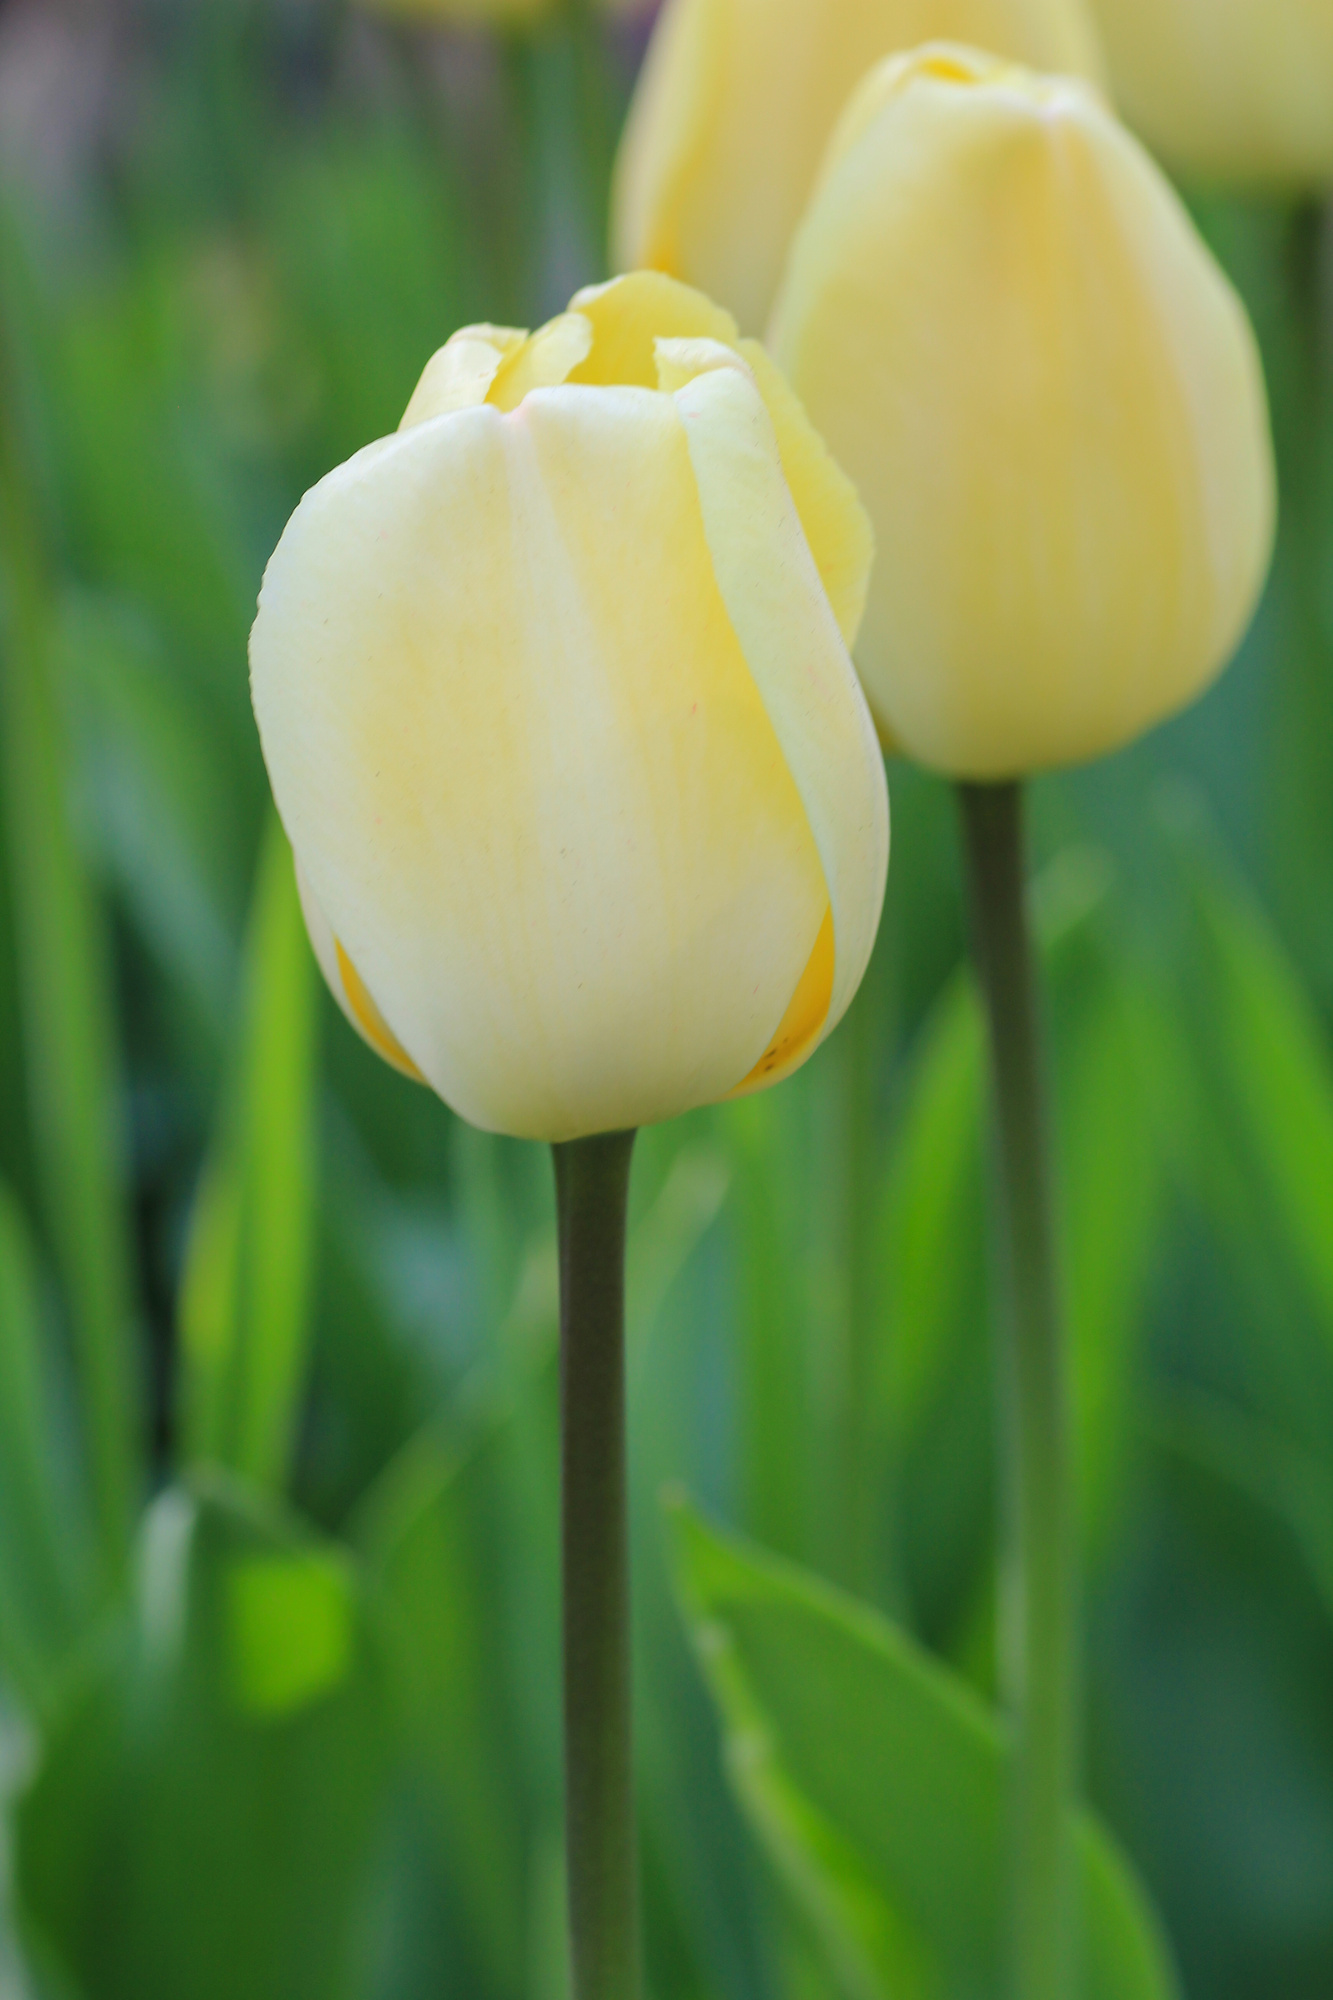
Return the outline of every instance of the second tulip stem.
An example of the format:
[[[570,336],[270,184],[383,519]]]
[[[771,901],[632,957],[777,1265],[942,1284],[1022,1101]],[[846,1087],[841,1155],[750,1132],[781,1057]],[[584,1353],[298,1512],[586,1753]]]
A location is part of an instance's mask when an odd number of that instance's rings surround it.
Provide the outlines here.
[[[1071,1820],[1076,1760],[1074,1537],[1064,1340],[1053,1228],[1035,975],[1025,911],[1021,788],[1016,784],[960,786],[968,865],[974,949],[989,1024],[997,1143],[1003,1328],[1000,1345],[1001,1450],[1007,1545],[1002,1583],[1001,1677],[1015,1732],[1015,1833],[1014,1992],[1023,2000],[1065,2000],[1077,1989]]]
[[[626,1219],[633,1133],[617,1133],[554,1146],[560,1262],[563,1588],[566,1827],[573,2000],[640,2000],[638,1877],[631,1752],[631,1667],[624,1321]]]

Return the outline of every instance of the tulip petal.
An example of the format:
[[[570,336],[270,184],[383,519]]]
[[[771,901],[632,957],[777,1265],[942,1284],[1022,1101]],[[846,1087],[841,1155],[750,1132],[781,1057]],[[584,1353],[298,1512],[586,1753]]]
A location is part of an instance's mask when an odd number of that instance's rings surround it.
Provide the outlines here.
[[[673,394],[683,422],[698,485],[706,537],[722,596],[805,808],[824,870],[832,911],[836,955],[829,1006],[817,1038],[822,1040],[842,1016],[864,973],[882,909],[889,850],[888,800],[882,759],[868,710],[782,473],[773,425],[752,376],[738,356],[730,367],[713,360]],[[679,350],[667,342],[668,359],[683,360]]]
[[[522,346],[505,358],[489,389],[486,400],[503,411],[512,411],[534,389],[561,385],[589,354],[593,344],[593,328],[587,317],[572,311],[557,316],[532,335]]]
[[[731,0],[671,0],[660,16],[643,64],[624,138],[616,162],[612,193],[613,258],[625,270],[641,266],[681,274],[691,267],[689,233],[693,189],[707,165],[713,129],[722,106],[727,82]]]
[[[254,701],[276,798],[319,903],[399,1044],[439,1093],[477,1124],[549,1140],[654,1121],[723,1096],[762,1059],[812,957],[830,899],[816,821],[772,718],[801,704],[764,697],[714,573],[718,544],[738,558],[754,482],[731,502],[714,490],[702,515],[693,434],[736,425],[730,405],[701,399],[687,424],[679,400],[642,389],[537,390],[510,416],[483,406],[404,432],[332,473],[301,502],[267,571],[251,651]],[[792,611],[792,562],[821,612],[805,625],[851,672],[789,501],[778,541],[749,536],[747,591]],[[847,843],[833,838],[835,922],[849,905]],[[840,748],[833,783],[851,796],[868,788]],[[761,403],[739,361],[729,370],[766,426]],[[818,658],[786,670],[828,680]],[[781,484],[770,428],[767,471]]]
[[[705,339],[734,347],[739,334],[733,317],[701,293],[658,271],[641,269],[581,290],[571,303],[571,311],[584,316],[593,328],[592,354],[569,377],[577,384],[659,386],[655,343],[660,339]]]
[[[874,554],[874,530],[852,482],[829,451],[781,370],[757,341],[741,341],[740,350],[751,369],[775,431],[784,474],[831,605],[849,649],[855,644],[866,606]]]
[[[504,361],[520,352],[529,338],[525,331],[482,324],[458,330],[428,361],[398,427],[402,431],[433,418],[485,402]]]

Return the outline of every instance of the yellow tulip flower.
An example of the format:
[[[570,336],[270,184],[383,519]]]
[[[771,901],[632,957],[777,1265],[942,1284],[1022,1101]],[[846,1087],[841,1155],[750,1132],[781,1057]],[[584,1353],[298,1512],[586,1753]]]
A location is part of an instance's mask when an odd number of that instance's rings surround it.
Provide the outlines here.
[[[1100,76],[1099,50],[1085,0],[666,0],[639,80],[617,166],[613,200],[613,263],[619,268],[655,267],[699,287],[729,307],[747,331],[763,332],[791,236],[809,197],[825,146],[850,92],[872,65],[890,53],[942,38],[968,42],[1044,69]]]
[[[1226,664],[1252,615],[1266,573],[1274,529],[1275,483],[1261,364],[1245,312],[1163,175],[1092,90],[1072,80],[1044,78],[975,51],[939,46],[890,60],[871,75],[848,107],[795,241],[769,344],[871,513],[879,550],[857,662],[881,730],[923,763],[960,778],[998,779],[1093,758],[1126,743],[1198,695]]]
[[[1333,182],[1333,7],[1328,0],[1096,0],[1115,86],[1125,115],[1172,166],[1205,177],[1232,183],[1316,187]]]
[[[484,325],[458,332],[428,365],[396,435],[368,446],[304,497],[267,569],[251,644],[253,698],[274,793],[296,855],[312,944],[338,1001],[367,1041],[481,1127],[553,1141],[639,1126],[779,1079],[807,1057],[841,1017],[864,971],[881,909],[888,850],[888,808],[881,754],[848,652],[864,603],[872,537],[861,506],[770,361],[707,299],[652,273],[580,292],[567,312],[533,335]]]

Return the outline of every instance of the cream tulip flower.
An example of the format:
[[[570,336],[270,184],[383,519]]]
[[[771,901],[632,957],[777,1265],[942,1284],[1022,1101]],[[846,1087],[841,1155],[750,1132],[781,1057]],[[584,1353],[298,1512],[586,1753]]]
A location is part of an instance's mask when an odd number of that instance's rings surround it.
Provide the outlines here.
[[[1313,189],[1333,184],[1333,7],[1328,0],[1096,0],[1115,89],[1125,116],[1172,167],[1208,179],[1239,185],[1268,185]]]
[[[770,361],[707,299],[652,273],[581,292],[567,312],[533,335],[483,325],[458,332],[428,365],[396,435],[365,448],[303,499],[267,569],[251,644],[253,698],[276,800],[295,853],[312,944],[340,1006],[370,1043],[481,1127],[553,1141],[630,1128],[775,1081],[803,1062],[840,1018],[862,977],[878,922],[887,865],[888,811],[882,760],[848,653],[864,601],[872,541],[863,510]]]
[[[1200,694],[1231,657],[1256,606],[1272,548],[1276,489],[1260,359],[1245,311],[1161,173],[1093,91],[1072,80],[1043,78],[979,52],[938,46],[888,61],[865,81],[833,138],[819,189],[798,231],[769,337],[772,350],[868,507],[880,547],[857,663],[882,732],[923,763],[959,778],[1001,779],[1093,758],[1126,743]]]
[[[612,262],[622,269],[655,267],[699,287],[731,309],[745,330],[761,334],[768,317],[791,236],[810,195],[827,141],[851,91],[870,66],[890,53],[942,38],[968,42],[1040,68],[1100,77],[1100,54],[1086,0],[665,0],[641,74],[618,161],[613,195]]]

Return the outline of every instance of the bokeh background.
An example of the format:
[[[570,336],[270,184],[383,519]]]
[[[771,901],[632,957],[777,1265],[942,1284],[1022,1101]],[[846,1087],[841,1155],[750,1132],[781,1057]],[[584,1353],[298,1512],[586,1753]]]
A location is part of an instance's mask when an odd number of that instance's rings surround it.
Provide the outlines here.
[[[519,2000],[562,1995],[554,1249],[549,1161],[540,1149],[481,1136],[376,1061],[335,1014],[309,960],[248,705],[245,644],[264,561],[304,487],[396,421],[429,352],[470,318],[535,324],[602,270],[609,165],[649,20],[573,13],[524,36],[393,24],[325,0],[0,0],[0,1801],[0,1993],[4,2000]],[[1283,479],[1282,537],[1269,593],[1239,661],[1203,706],[1120,758],[1034,787],[1035,886],[1053,1050],[1081,1468],[1089,1795],[1140,1870],[1193,2000],[1328,2000],[1333,1979],[1333,247],[1327,211],[1186,192],[1252,311],[1265,349]],[[870,976],[841,1032],[782,1090],[644,1134],[637,1159],[630,1285],[642,1802],[650,1985],[669,2000],[855,2000],[938,1988],[874,1982],[838,1934],[891,1929],[893,1888],[746,1778],[764,1713],[710,1699],[673,1586],[660,1494],[680,1485],[715,1518],[884,1610],[987,1698],[993,1689],[994,1551],[981,1036],[966,968],[953,805],[945,787],[895,763],[889,908]],[[868,1769],[886,1813],[930,1819],[931,1774]],[[840,1907],[813,1928],[788,1840],[842,1884]],[[821,1683],[797,1648],[781,1670]]]

